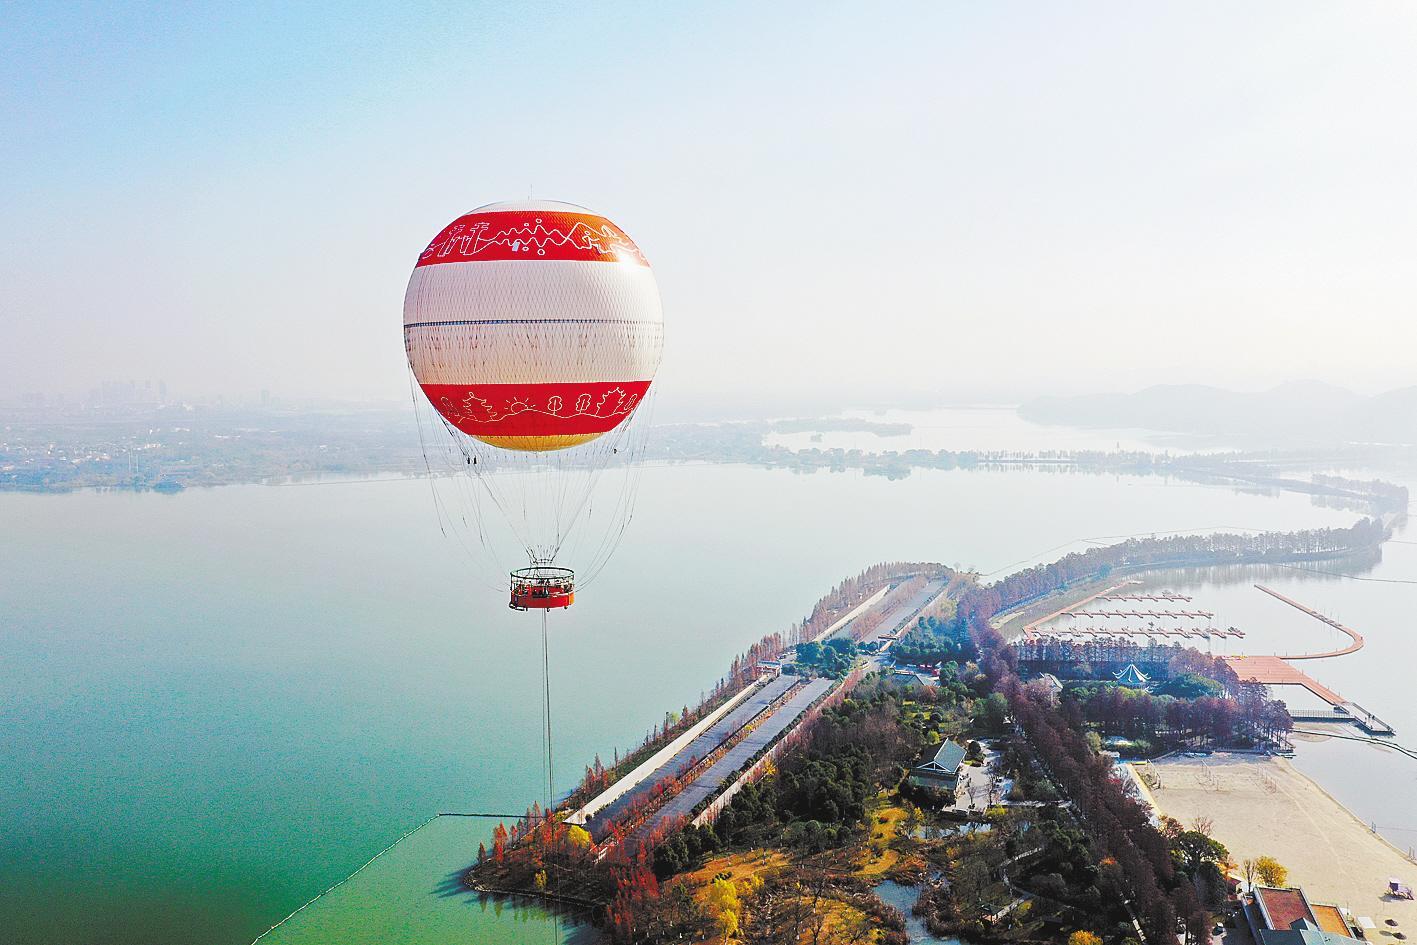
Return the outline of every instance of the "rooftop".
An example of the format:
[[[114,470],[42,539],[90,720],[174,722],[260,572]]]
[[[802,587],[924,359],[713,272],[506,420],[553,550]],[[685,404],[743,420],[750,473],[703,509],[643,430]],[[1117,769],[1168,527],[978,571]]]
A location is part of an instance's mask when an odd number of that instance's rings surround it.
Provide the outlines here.
[[[1318,925],[1317,921],[1302,890],[1295,888],[1277,888],[1258,886],[1254,889],[1255,899],[1267,928],[1273,930],[1290,930],[1303,919]]]
[[[1260,945],[1359,945],[1359,940],[1348,935],[1323,931],[1311,921],[1305,919],[1299,921],[1293,929],[1281,930],[1259,929],[1258,934]]]
[[[932,758],[925,759],[915,767],[920,768],[927,768],[952,773],[956,771],[965,758],[966,749],[955,741],[947,740],[940,745]]]
[[[1125,669],[1113,675],[1118,683],[1124,686],[1137,687],[1148,685],[1149,678],[1137,668],[1135,664],[1128,664]]]
[[[1349,928],[1340,911],[1336,906],[1324,904],[1316,904],[1311,903],[1310,908],[1316,918],[1319,928],[1324,931],[1340,935],[1347,936],[1351,934]]]

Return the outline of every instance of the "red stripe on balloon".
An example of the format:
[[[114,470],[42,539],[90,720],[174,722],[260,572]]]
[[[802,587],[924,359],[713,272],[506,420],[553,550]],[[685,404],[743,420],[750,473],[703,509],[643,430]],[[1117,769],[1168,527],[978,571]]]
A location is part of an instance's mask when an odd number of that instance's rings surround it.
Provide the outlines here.
[[[458,385],[452,384],[423,384],[422,389],[435,409],[462,432],[475,436],[549,436],[603,433],[613,429],[626,419],[643,398],[651,382],[647,380],[626,382]]]
[[[520,260],[561,260],[634,263],[649,266],[633,241],[606,218],[593,214],[516,210],[512,211],[476,212],[463,215],[444,228],[419,257],[416,267],[456,262]]]

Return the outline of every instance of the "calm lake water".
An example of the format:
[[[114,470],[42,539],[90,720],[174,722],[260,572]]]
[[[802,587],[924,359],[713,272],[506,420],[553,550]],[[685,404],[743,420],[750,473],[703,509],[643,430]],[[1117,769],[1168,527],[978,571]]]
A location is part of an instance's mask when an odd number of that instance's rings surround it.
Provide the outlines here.
[[[403,833],[441,810],[520,810],[539,793],[539,654],[534,617],[507,611],[504,596],[471,579],[463,551],[439,533],[426,483],[412,480],[231,487],[166,496],[153,494],[0,495],[0,853],[0,942],[32,945],[245,943],[367,861]],[[939,560],[998,573],[1115,536],[1177,530],[1348,525],[1355,516],[1293,495],[1269,497],[1148,478],[1030,472],[919,471],[901,482],[849,473],[798,474],[730,466],[677,466],[646,469],[636,520],[616,558],[571,612],[553,617],[553,677],[559,786],[568,787],[592,756],[637,741],[661,713],[695,701],[746,644],[801,617],[832,584],[878,560]],[[265,942],[546,942],[559,934],[542,911],[480,904],[453,884],[489,827],[478,821],[442,817],[294,919]],[[1342,593],[1344,613],[1369,634],[1369,650],[1321,675],[1410,733],[1394,693],[1411,658],[1412,586],[1369,597],[1370,585],[1313,581],[1294,595],[1321,608]],[[1415,576],[1396,550],[1381,567]]]
[[[958,938],[939,938],[930,933],[923,919],[915,915],[913,911],[921,892],[919,887],[905,886],[886,879],[875,887],[875,893],[884,902],[900,910],[905,917],[907,938],[912,945],[963,945]]]

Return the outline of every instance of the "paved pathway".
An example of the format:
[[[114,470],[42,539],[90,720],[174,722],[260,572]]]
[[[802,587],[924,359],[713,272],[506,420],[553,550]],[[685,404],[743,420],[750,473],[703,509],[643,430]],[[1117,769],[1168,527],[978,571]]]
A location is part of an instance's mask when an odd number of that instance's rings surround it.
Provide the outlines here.
[[[798,677],[780,676],[769,683],[707,729],[643,780],[634,788],[603,808],[588,821],[587,828],[597,842],[609,834],[611,827],[633,803],[645,795],[663,778],[681,773],[698,760],[706,757],[801,681]]]
[[[829,679],[815,679],[796,692],[787,702],[659,810],[646,823],[644,829],[649,830],[668,825],[680,818],[687,818],[700,803],[707,800],[748,765],[749,761],[799,718],[813,702],[827,692],[837,681]]]
[[[922,587],[913,593],[906,592],[898,589],[887,599],[885,615],[875,630],[861,642],[870,642],[892,633],[940,594],[944,592],[948,585],[948,579],[941,578],[926,582]]]

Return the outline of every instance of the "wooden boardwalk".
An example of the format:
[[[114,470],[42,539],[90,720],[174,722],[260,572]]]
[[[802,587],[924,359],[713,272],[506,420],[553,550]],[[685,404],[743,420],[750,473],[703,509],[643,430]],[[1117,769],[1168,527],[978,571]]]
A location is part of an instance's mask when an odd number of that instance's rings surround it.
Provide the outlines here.
[[[1358,704],[1327,687],[1292,665],[1287,661],[1331,658],[1350,654],[1364,647],[1364,638],[1352,629],[1325,615],[1264,586],[1256,584],[1257,589],[1340,631],[1349,637],[1349,645],[1328,651],[1286,655],[1227,656],[1222,658],[1234,669],[1241,680],[1269,685],[1299,685],[1340,711],[1331,721],[1350,721],[1369,733],[1389,736],[1395,734],[1391,726]],[[1307,721],[1330,721],[1322,717],[1304,716]]]
[[[1249,656],[1227,656],[1222,658],[1234,669],[1241,680],[1269,685],[1299,685],[1331,705],[1340,706],[1348,702],[1343,697],[1285,661],[1284,657],[1273,655],[1253,655]]]
[[[1365,644],[1364,638],[1354,630],[1325,615],[1287,597],[1269,588],[1256,584],[1257,589],[1297,609],[1347,635],[1351,642],[1345,647],[1327,652],[1309,653],[1281,656],[1280,659],[1293,660],[1318,659],[1348,655],[1361,649]]]
[[[1114,594],[1110,592],[1105,592],[1096,599],[1115,601],[1156,602],[1183,602],[1188,603],[1192,601],[1193,597],[1172,592],[1164,592],[1153,594],[1136,593],[1132,594]]]

